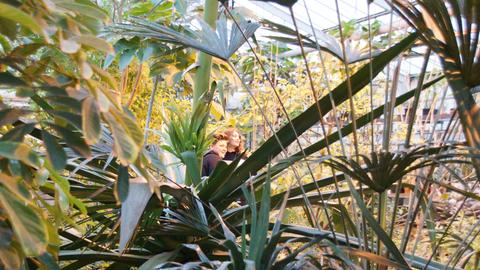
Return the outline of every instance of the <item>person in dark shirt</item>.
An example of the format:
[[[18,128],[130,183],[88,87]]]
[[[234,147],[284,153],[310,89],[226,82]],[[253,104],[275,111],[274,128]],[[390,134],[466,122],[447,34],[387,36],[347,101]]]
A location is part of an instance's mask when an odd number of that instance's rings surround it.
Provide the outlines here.
[[[205,153],[203,157],[202,170],[202,176],[210,176],[214,170],[218,163],[220,161],[224,158],[227,151],[228,138],[226,134],[220,133],[214,135],[214,141],[211,146],[209,150]]]
[[[229,128],[224,132],[228,137],[227,151],[223,160],[232,161],[236,159],[239,156],[245,151],[243,143],[242,137],[238,130],[232,127],[230,128]],[[250,154],[245,153],[242,157],[242,159],[246,159],[249,155]]]

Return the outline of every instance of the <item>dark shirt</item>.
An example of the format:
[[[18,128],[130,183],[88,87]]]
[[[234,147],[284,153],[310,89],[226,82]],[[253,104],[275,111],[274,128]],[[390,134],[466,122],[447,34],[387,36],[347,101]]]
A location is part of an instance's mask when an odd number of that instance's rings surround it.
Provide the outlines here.
[[[225,160],[232,161],[236,159],[240,154],[241,153],[235,152],[228,152],[224,155],[226,156],[222,159]]]
[[[202,177],[205,176],[210,176],[211,174],[214,170],[218,163],[218,162],[222,160],[220,156],[213,151],[209,151],[204,155],[203,159],[202,168]]]

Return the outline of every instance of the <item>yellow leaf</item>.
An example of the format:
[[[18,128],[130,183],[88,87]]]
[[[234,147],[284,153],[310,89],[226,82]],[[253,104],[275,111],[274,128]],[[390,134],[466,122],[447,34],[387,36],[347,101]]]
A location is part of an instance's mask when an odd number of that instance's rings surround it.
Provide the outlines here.
[[[76,36],[71,39],[83,45],[87,45],[88,46],[104,52],[107,53],[113,54],[114,52],[113,46],[110,44],[105,40],[92,35],[79,35],[81,36]]]

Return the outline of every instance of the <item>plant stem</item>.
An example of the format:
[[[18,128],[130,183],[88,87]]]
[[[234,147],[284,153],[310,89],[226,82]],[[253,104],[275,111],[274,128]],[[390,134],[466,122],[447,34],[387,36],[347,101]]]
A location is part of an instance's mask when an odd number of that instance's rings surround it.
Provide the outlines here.
[[[210,77],[212,61],[212,56],[202,52],[199,52],[197,59],[199,66],[196,72],[194,84],[193,95],[193,108],[196,108],[201,102],[201,96],[209,90]],[[204,19],[207,24],[215,30],[216,24],[216,20],[218,13],[218,0],[205,0],[204,9]]]

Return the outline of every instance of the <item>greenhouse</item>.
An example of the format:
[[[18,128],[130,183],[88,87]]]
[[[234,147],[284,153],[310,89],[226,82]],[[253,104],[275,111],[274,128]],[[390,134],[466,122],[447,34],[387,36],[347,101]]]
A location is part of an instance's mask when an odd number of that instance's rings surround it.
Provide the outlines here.
[[[480,1],[472,0],[125,0],[0,0],[0,270],[34,269],[227,269],[231,270],[302,269],[414,269],[431,270],[480,269],[480,60]]]

